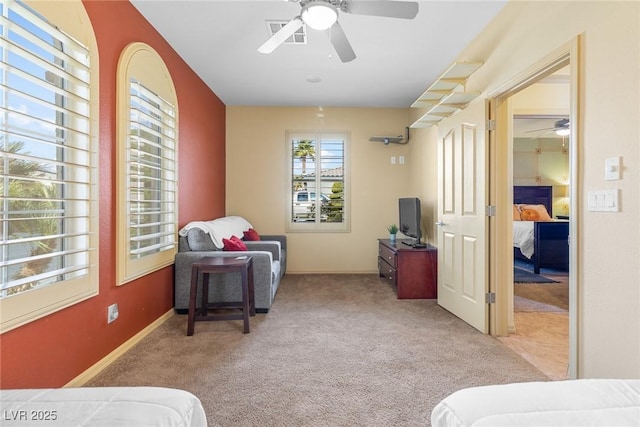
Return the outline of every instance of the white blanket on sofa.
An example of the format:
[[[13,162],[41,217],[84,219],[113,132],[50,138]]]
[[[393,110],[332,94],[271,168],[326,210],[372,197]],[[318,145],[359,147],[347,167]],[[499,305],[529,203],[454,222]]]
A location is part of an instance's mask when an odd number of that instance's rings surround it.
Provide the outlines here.
[[[193,221],[184,226],[179,232],[179,236],[186,236],[189,230],[193,228],[198,228],[202,230],[210,236],[215,246],[220,249],[224,247],[223,239],[229,239],[233,236],[236,236],[242,239],[244,231],[247,231],[253,227],[247,220],[239,216],[228,216],[209,221]]]

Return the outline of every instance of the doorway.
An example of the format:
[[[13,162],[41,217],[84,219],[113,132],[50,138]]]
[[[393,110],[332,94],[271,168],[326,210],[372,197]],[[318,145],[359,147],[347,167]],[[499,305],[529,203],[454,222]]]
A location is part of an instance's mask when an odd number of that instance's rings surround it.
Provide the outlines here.
[[[560,216],[569,218],[568,234],[576,237],[577,219],[577,168],[578,129],[577,98],[577,39],[506,84],[500,90],[490,94],[490,119],[495,121],[495,131],[490,134],[492,172],[490,176],[490,203],[496,206],[496,216],[490,219],[490,253],[492,258],[489,278],[491,290],[496,293],[496,305],[491,311],[492,334],[506,339],[517,330],[514,320],[513,215],[514,157],[514,115],[543,115],[553,119],[558,115],[566,116],[571,124],[566,140],[569,169],[566,184],[562,190],[554,189],[554,199],[558,204],[566,203],[566,210]],[[577,327],[577,279],[576,238],[572,238],[568,244],[568,268],[566,280],[568,284],[568,310],[565,336],[567,375],[558,375],[554,379],[575,378],[577,371]],[[528,106],[518,105],[519,97],[526,97],[526,90],[563,71],[567,73],[568,105],[563,111],[537,110],[535,105]],[[533,174],[534,181],[542,181],[540,174]],[[551,327],[547,324],[540,327],[548,331]]]
[[[514,257],[513,311],[509,326],[509,336],[498,338],[504,343],[553,380],[567,379],[569,347],[569,259],[568,233],[570,219],[569,210],[570,202],[569,157],[570,141],[567,134],[570,125],[569,108],[568,74],[563,70],[535,84],[513,96],[513,179],[514,209],[513,235]],[[532,208],[545,211],[549,218],[537,218],[537,222],[528,221]],[[531,105],[531,97],[535,98],[541,93],[545,105]],[[524,110],[528,114],[517,114]]]

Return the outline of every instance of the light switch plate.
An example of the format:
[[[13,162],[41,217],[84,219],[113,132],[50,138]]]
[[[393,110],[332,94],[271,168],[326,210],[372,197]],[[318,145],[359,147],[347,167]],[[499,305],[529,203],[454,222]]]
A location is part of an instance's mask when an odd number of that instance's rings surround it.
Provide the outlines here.
[[[587,210],[593,212],[619,212],[619,190],[599,190],[597,191],[589,191],[587,195]]]
[[[605,180],[620,180],[620,157],[613,157],[605,159]]]

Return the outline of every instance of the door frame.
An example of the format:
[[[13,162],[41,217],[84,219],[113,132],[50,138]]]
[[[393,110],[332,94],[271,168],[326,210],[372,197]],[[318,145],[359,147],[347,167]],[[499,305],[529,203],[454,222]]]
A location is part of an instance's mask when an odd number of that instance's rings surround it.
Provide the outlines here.
[[[546,77],[559,69],[569,66],[570,72],[570,115],[571,119],[569,159],[570,175],[570,230],[569,255],[570,259],[569,274],[569,362],[568,377],[572,379],[577,378],[578,368],[578,293],[580,281],[579,272],[579,196],[582,185],[579,176],[579,154],[582,141],[580,132],[582,119],[579,108],[581,81],[581,52],[582,38],[579,34],[567,43],[546,56],[493,91],[488,94],[489,105],[488,114],[494,130],[489,133],[489,170],[488,203],[496,207],[494,216],[489,218],[489,231],[488,235],[489,247],[489,291],[495,293],[495,304],[490,305],[490,334],[494,336],[508,336],[508,319],[510,307],[509,300],[509,291],[513,282],[513,268],[509,268],[500,261],[513,256],[512,239],[508,238],[512,233],[512,211],[513,163],[513,157],[510,151],[513,121],[509,97]]]

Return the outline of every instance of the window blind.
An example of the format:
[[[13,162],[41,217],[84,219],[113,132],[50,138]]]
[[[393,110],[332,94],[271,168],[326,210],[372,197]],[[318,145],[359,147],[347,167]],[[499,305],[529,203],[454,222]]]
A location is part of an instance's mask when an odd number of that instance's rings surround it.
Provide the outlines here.
[[[92,200],[96,176],[96,161],[90,136],[90,92],[89,51],[86,47],[47,22],[44,18],[19,2],[5,0],[0,3],[0,145],[2,157],[0,164],[0,193],[2,197],[2,217],[0,249],[0,299],[88,275],[91,252],[96,250],[91,243]]]
[[[292,133],[288,135],[289,155],[289,190],[292,194],[288,208],[289,216],[288,231],[348,231],[347,200],[348,181],[347,166],[347,135],[340,133]]]
[[[176,244],[176,190],[177,180],[175,107],[170,103],[148,89],[136,79],[130,79],[130,129],[127,167],[128,175],[127,199],[129,220],[129,258],[136,259],[167,250],[173,250]]]

